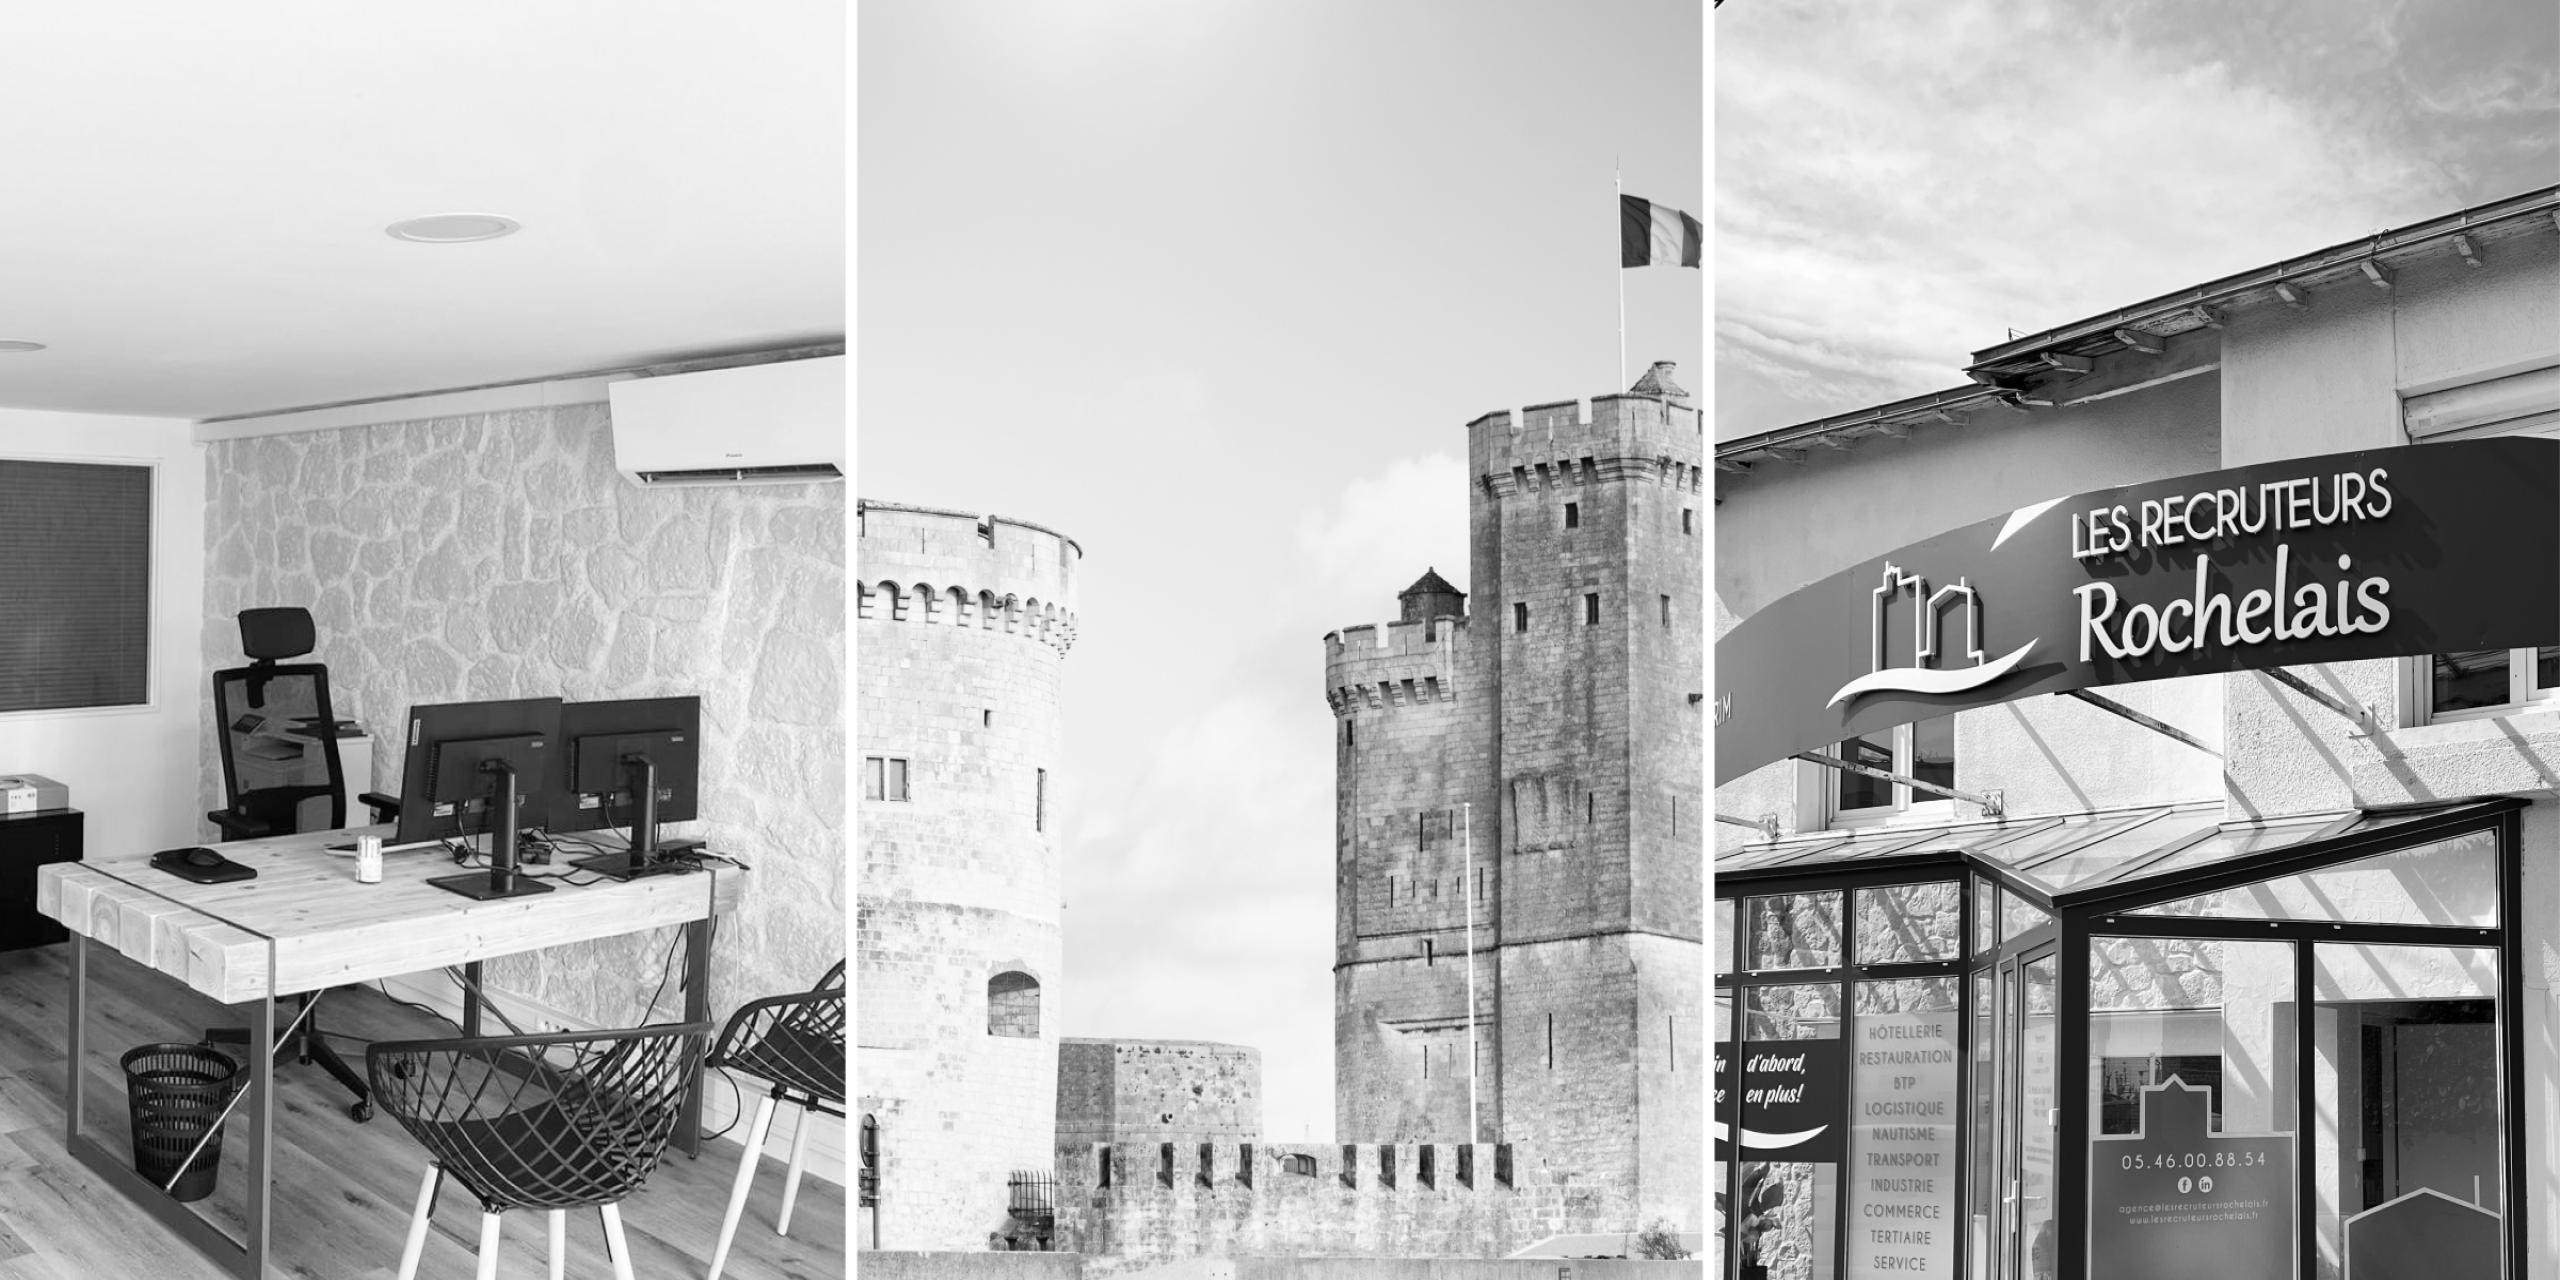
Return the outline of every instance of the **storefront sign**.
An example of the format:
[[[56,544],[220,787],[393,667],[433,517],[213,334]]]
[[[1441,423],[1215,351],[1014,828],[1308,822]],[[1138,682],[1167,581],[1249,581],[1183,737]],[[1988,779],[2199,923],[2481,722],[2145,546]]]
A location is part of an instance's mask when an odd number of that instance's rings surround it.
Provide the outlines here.
[[[1740,1153],[1733,1153],[1731,1136],[1720,1119],[1712,1126],[1717,1158],[1801,1163],[1836,1163],[1844,1157],[1848,1082],[1844,1042],[1836,1039],[1743,1042],[1738,1048],[1741,1055]],[[1716,1064],[1716,1116],[1724,1116],[1730,1066],[1725,1057],[1728,1046],[1719,1043]]]
[[[1848,1196],[1850,1221],[1847,1276],[1953,1277],[1958,1226],[1955,1197],[1958,1181],[1956,1142],[1960,1111],[1957,1011],[1862,1015],[1854,1022]]]
[[[1716,769],[1719,783],[1787,756],[1913,720],[2045,693],[2178,676],[2560,642],[2560,440],[2511,438],[2366,451],[2252,466],[2077,495],[2020,509],[1871,560],[1778,600],[1740,623],[1717,644]]]
[[[2135,1134],[2093,1138],[2089,1238],[2092,1280],[2194,1280],[2209,1276],[2284,1276],[2293,1274],[2296,1241],[2294,1139],[2289,1134],[2229,1135],[2209,1132],[2210,1088],[2192,1088],[2175,1078],[2143,1090],[2140,1127]]]

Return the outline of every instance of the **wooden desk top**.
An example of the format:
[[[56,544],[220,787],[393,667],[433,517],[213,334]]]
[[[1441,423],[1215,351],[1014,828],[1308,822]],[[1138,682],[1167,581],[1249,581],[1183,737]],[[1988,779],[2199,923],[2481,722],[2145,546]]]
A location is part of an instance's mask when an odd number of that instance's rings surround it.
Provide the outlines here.
[[[259,872],[255,879],[206,886],[151,868],[148,852],[117,854],[38,868],[37,908],[71,930],[227,1004],[306,992],[703,919],[737,908],[745,878],[733,868],[578,886],[559,882],[551,894],[478,902],[425,883],[461,871],[438,847],[385,855],[382,884],[359,885],[353,856],[330,854],[324,847],[370,833],[390,839],[388,825],[221,844],[220,853]]]

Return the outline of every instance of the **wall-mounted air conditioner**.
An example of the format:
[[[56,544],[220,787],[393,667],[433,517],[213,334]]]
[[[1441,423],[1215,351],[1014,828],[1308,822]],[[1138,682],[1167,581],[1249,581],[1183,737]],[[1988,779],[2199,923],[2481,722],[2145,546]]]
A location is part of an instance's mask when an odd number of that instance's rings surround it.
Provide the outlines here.
[[[840,482],[848,459],[844,356],[834,356],[623,380],[607,386],[617,469],[642,486]]]

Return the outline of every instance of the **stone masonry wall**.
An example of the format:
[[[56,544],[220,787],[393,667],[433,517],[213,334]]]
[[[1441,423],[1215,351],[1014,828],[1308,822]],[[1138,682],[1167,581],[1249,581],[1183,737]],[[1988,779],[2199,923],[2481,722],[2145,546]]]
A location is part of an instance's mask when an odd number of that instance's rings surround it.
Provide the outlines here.
[[[880,1247],[895,1250],[978,1250],[1008,1225],[1009,1175],[1050,1165],[1059,1081],[1061,859],[1056,777],[1063,765],[1059,699],[1074,622],[1077,545],[1053,532],[1018,521],[864,501],[857,512],[858,767],[867,779],[857,810],[861,866],[856,919],[857,1105],[881,1125]],[[1000,1035],[990,1021],[989,982],[1010,973],[1036,982],[1036,1036]],[[906,796],[869,797],[867,775],[871,759],[904,761]]]
[[[1534,1142],[1562,1167],[1645,1186],[1644,1202],[1681,1227],[1698,1225],[1698,1086],[1674,1070],[1683,1027],[1694,1041],[1704,1008],[1694,970],[1702,937],[1703,761],[1703,435],[1695,408],[1662,395],[1629,393],[1487,416],[1469,424],[1472,606],[1462,624],[1347,629],[1327,638],[1326,698],[1337,716],[1337,1132],[1356,1141],[1500,1137]],[[1460,843],[1436,818],[1470,804],[1475,865],[1447,856]],[[1454,672],[1455,709],[1430,697]],[[1477,1030],[1472,1083],[1466,1035]]]
[[[1251,1047],[1195,1041],[1066,1038],[1060,1041],[1057,1134],[1059,1144],[1162,1141],[1187,1136],[1194,1140],[1251,1141],[1261,1137],[1260,1053]]]
[[[300,604],[311,609],[337,712],[374,730],[373,773],[362,788],[397,793],[404,754],[396,733],[410,705],[550,695],[574,701],[695,694],[703,701],[698,834],[753,868],[741,911],[721,922],[711,967],[714,1016],[751,997],[806,988],[842,955],[846,892],[843,830],[844,486],[640,488],[616,472],[607,407],[585,404],[214,442],[207,449],[205,660],[216,669],[239,661],[238,610]],[[491,985],[600,1025],[629,1025],[651,1000],[671,940],[663,932],[564,947],[491,962]],[[201,809],[217,808],[221,785],[208,725],[202,743]]]
[[[1358,1140],[1412,1141],[1468,1137],[1469,1102],[1465,1080],[1468,913],[1473,912],[1479,965],[1476,1015],[1482,1045],[1490,1046],[1494,1001],[1489,956],[1500,889],[1490,799],[1490,699],[1472,619],[1445,615],[1425,622],[1349,628],[1327,637],[1326,696],[1337,717],[1337,1136]],[[1497,1081],[1488,1066],[1479,1079],[1477,1106],[1482,1138],[1496,1131]]]
[[[1191,1134],[1165,1144],[1058,1144],[1058,1248],[1090,1255],[1177,1258],[1199,1256],[1500,1257],[1552,1234],[1630,1231],[1635,1210],[1627,1180],[1570,1169],[1536,1147],[1517,1144],[1261,1145],[1209,1142]]]

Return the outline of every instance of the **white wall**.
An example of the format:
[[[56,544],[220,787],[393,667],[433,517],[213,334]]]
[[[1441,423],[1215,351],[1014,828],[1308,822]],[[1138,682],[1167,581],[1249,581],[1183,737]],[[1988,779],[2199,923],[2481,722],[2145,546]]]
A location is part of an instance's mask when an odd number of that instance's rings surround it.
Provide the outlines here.
[[[0,772],[34,772],[67,783],[72,805],[85,812],[85,847],[88,852],[146,850],[196,843],[201,806],[197,792],[199,725],[207,698],[207,670],[200,659],[206,535],[204,454],[184,420],[0,408],[0,457],[150,465],[154,467],[152,667],[149,705],[131,709],[0,714]]]

